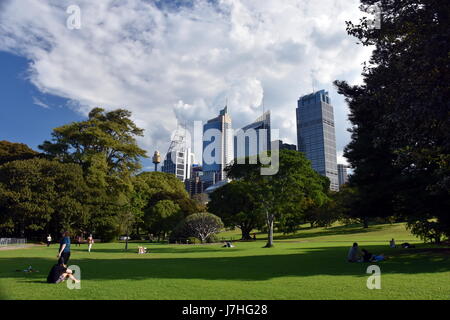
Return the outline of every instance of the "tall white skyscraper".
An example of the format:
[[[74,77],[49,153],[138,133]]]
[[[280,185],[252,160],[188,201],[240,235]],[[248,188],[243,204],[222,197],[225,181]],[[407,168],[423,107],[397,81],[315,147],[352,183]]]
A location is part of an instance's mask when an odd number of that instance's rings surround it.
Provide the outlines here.
[[[164,160],[162,168],[162,172],[174,174],[177,178],[183,182],[191,177],[191,169],[192,165],[195,161],[195,155],[191,152],[191,148],[187,146],[186,136],[183,130],[177,130],[171,142],[171,144]]]
[[[225,107],[216,118],[209,120],[203,127],[203,180],[207,186],[214,184],[227,178],[226,177],[224,170],[226,166],[232,162],[234,154],[233,143],[232,120],[228,113],[227,107]]]

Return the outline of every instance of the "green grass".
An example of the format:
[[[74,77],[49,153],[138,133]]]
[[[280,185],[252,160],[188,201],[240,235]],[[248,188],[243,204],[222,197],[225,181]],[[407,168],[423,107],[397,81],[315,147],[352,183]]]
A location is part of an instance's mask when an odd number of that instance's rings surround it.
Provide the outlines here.
[[[45,283],[47,272],[56,259],[56,246],[14,250],[0,251],[0,298],[7,299],[251,299],[450,299],[450,250],[421,244],[415,249],[390,249],[387,242],[392,238],[412,242],[417,240],[405,230],[403,224],[372,226],[367,231],[357,227],[336,226],[328,229],[305,229],[292,236],[276,235],[278,239],[272,249],[261,248],[265,243],[262,234],[258,234],[259,241],[236,243],[236,248],[222,248],[220,244],[204,245],[176,245],[144,244],[152,253],[145,255],[136,255],[138,244],[132,242],[130,252],[123,252],[123,243],[95,244],[92,252],[88,254],[86,246],[72,248],[71,264],[80,265],[82,273],[81,290],[68,290],[65,284],[53,285]],[[374,253],[384,253],[390,258],[380,264],[382,290],[369,290],[366,286],[368,264],[359,263],[351,264],[345,261],[348,248],[354,240],[360,242],[362,247]],[[42,272],[29,274],[15,271],[26,268],[30,265]],[[235,234],[237,239],[240,233],[229,230],[224,236]]]

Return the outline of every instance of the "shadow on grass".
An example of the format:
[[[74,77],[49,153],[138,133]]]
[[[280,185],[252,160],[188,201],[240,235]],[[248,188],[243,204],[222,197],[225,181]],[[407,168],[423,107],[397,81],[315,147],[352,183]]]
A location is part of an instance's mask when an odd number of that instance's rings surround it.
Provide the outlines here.
[[[282,240],[295,239],[312,238],[326,236],[344,235],[359,234],[368,233],[382,230],[387,227],[380,225],[373,225],[368,228],[364,228],[358,225],[356,225],[352,227],[347,226],[343,226],[331,227],[327,229],[322,229],[315,232],[307,232],[299,233],[299,231],[310,231],[315,229],[307,228],[303,228],[299,230],[295,234],[279,235],[275,236],[273,240]]]
[[[149,279],[191,279],[214,280],[263,281],[278,277],[304,277],[322,275],[367,277],[366,270],[370,264],[364,263],[349,263],[345,261],[348,249],[344,247],[319,247],[317,248],[288,248],[299,251],[287,254],[277,254],[267,249],[267,255],[245,256],[231,256],[191,257],[168,258],[155,257],[150,254],[136,257],[114,259],[88,258],[77,259],[76,254],[73,255],[70,264],[81,266],[82,274],[82,280],[127,280],[131,281]],[[448,254],[430,252],[421,254],[415,251],[388,249],[384,246],[364,246],[372,253],[383,253],[388,257],[387,261],[379,263],[383,274],[412,274],[445,272],[450,271],[450,262]],[[9,257],[11,258],[0,258],[0,278],[14,278],[19,282],[45,283],[48,271],[54,262],[49,259],[41,258]],[[33,274],[17,273],[12,270],[31,264],[42,272]]]

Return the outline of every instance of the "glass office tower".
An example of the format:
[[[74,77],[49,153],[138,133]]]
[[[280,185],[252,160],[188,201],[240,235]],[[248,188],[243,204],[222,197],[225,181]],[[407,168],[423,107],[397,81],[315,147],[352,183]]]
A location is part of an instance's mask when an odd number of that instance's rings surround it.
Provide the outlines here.
[[[297,120],[297,128],[298,150],[304,153],[307,158],[311,161],[313,169],[320,174],[330,179],[330,189],[337,192],[339,188],[337,165],[335,130],[333,109],[328,94],[324,89],[311,94],[303,96],[298,100],[298,106],[296,110]]]
[[[228,113],[227,107],[225,107],[216,118],[209,120],[203,127],[203,175],[202,179],[205,183],[205,187],[210,186],[222,180],[226,179],[226,175],[224,171],[225,167],[233,161],[233,143],[232,120]],[[205,162],[206,154],[215,158],[215,162],[206,161]],[[213,146],[216,148],[211,148]]]
[[[259,155],[263,152],[271,150],[271,128],[270,111],[266,111],[263,115],[259,117],[252,123],[244,127],[237,131],[234,137],[234,158],[239,159],[249,157],[253,157]]]

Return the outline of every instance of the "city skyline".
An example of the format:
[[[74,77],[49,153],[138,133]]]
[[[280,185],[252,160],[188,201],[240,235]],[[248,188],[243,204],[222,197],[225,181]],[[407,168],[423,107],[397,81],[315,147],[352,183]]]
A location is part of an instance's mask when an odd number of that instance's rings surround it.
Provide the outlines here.
[[[344,129],[337,136],[339,155],[350,139],[347,117],[348,110],[343,98],[338,95],[332,85],[332,80],[344,78],[355,84],[360,80],[360,65],[368,57],[370,50],[359,47],[345,31],[345,20],[357,20],[360,14],[355,1],[337,3],[332,1],[319,2],[305,1],[299,8],[294,1],[267,1],[263,5],[251,0],[239,0],[232,3],[195,1],[194,5],[164,5],[170,1],[158,1],[158,5],[152,5],[145,1],[137,1],[135,6],[127,6],[128,1],[122,1],[114,11],[87,1],[78,1],[82,11],[81,28],[74,30],[67,29],[64,4],[56,5],[50,1],[34,1],[8,2],[1,9],[0,59],[2,91],[0,97],[2,103],[0,122],[2,139],[25,142],[35,149],[45,140],[50,138],[51,130],[64,123],[83,119],[89,110],[99,106],[107,110],[126,108],[133,112],[133,120],[146,131],[137,143],[146,150],[167,150],[170,134],[178,122],[210,119],[227,100],[236,127],[242,127],[262,113],[264,104],[273,111],[272,126],[280,129],[280,139],[288,143],[295,143],[295,111],[291,108],[294,99],[313,90],[313,86],[327,89],[335,103],[337,126]],[[20,132],[18,123],[19,119],[29,128],[31,132]],[[198,37],[199,29],[212,31],[204,37]],[[184,33],[177,29],[173,29],[173,25],[183,25]],[[118,15],[122,7],[127,7],[126,15]],[[54,40],[48,43],[38,42],[48,37]],[[151,161],[146,160],[143,166],[152,168]],[[29,19],[36,15],[43,19]],[[274,40],[268,42],[267,34]],[[122,33],[117,40],[119,28]],[[106,36],[113,37],[108,42]]]

